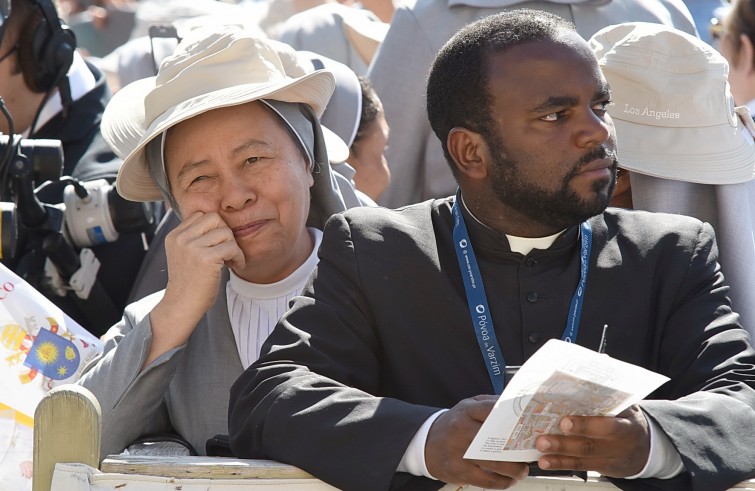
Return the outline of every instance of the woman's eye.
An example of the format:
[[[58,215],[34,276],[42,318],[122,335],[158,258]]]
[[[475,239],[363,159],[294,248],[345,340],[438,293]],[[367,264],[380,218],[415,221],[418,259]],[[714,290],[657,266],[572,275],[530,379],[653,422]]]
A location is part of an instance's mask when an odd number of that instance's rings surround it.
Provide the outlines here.
[[[207,178],[208,180],[208,176],[203,175],[195,177],[190,183],[190,186],[201,182],[206,180]]]
[[[247,158],[245,162],[247,164],[251,164],[256,163],[259,159],[259,157],[249,157],[251,158]]]

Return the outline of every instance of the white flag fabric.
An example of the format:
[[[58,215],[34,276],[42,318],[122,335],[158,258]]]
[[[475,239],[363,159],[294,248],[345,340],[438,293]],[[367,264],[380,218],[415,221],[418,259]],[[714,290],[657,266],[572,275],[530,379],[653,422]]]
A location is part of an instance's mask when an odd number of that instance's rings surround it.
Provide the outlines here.
[[[20,491],[31,490],[33,427],[33,417],[36,406],[49,390],[58,385],[72,383],[78,379],[84,366],[102,351],[102,343],[95,337],[62,312],[56,305],[5,266],[0,263],[0,491]]]

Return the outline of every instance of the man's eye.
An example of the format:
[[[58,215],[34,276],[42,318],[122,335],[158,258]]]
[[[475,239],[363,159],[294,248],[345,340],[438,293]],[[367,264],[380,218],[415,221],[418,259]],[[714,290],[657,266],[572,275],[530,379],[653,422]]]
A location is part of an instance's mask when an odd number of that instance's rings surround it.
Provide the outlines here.
[[[251,164],[256,163],[259,159],[259,157],[250,157],[249,159],[248,157],[245,161],[246,164]]]
[[[542,117],[541,116],[541,120],[549,122],[552,122],[557,121],[561,119],[565,116],[565,112],[561,111],[559,112],[550,113]]]
[[[594,110],[599,114],[604,115],[607,111],[608,107],[612,105],[612,101],[603,101],[599,103],[598,103],[594,106]]]

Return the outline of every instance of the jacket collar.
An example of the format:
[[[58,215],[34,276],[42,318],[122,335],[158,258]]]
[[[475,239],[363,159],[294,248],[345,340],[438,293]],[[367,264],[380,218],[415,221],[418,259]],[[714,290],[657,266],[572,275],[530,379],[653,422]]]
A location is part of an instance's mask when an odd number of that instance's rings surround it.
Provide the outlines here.
[[[90,90],[74,101],[70,108],[68,117],[64,118],[62,112],[59,112],[43,125],[38,125],[38,128],[30,138],[50,138],[62,140],[64,146],[69,142],[76,142],[88,137],[93,127],[99,127],[102,114],[111,94],[103,74],[92,64],[85,62],[88,69],[94,77],[95,84]]]
[[[507,257],[515,257],[522,258],[519,253],[512,252],[508,239],[505,233],[493,229],[485,225],[473,216],[466,207],[462,204],[460,210],[463,217],[471,240],[475,250],[483,254],[490,253],[497,255],[502,253]],[[579,223],[564,230],[546,251],[552,251],[557,254],[566,251],[571,251],[577,244],[579,237]]]

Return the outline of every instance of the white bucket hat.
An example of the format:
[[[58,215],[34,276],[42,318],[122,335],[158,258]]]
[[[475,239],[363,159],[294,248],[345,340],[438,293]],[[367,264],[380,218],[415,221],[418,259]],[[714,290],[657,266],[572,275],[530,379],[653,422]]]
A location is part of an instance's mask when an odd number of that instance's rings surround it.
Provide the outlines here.
[[[699,39],[670,27],[648,23],[626,23],[607,27],[597,32],[589,42],[611,87],[613,103],[608,109],[617,133],[619,166],[631,171],[656,177],[706,184],[733,184],[752,180],[755,163],[755,148],[752,135],[755,128],[752,118],[745,107],[736,108],[727,82],[728,63],[717,51]]]
[[[325,69],[293,78],[287,76],[277,52],[264,41],[237,27],[227,26],[193,31],[182,40],[173,54],[162,62],[158,75],[133,82],[117,92],[106,107],[101,126],[103,136],[117,155],[125,158],[116,180],[118,192],[125,198],[136,201],[155,201],[163,198],[157,185],[149,171],[144,149],[148,143],[171,127],[185,120],[214,109],[242,104],[261,99],[308,104],[317,116],[321,116],[335,86],[334,76]]]

